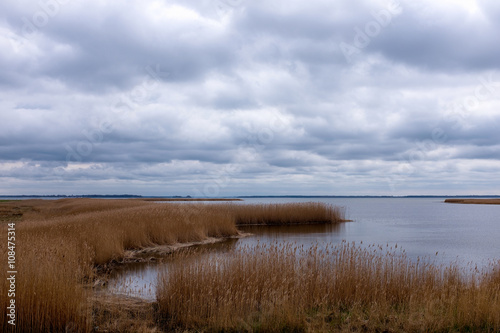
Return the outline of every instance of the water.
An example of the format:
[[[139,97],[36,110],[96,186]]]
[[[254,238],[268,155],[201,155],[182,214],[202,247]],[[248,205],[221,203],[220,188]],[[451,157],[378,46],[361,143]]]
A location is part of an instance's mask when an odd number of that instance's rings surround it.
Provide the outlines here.
[[[307,246],[314,243],[338,243],[344,240],[358,243],[387,245],[404,249],[411,259],[424,258],[440,263],[455,263],[460,266],[476,265],[480,268],[485,266],[492,260],[500,260],[500,205],[479,205],[445,204],[441,198],[308,198],[254,198],[236,204],[302,202],[322,202],[345,207],[347,218],[354,221],[332,226],[316,225],[281,227],[247,227],[243,230],[255,235],[253,236],[220,244],[210,245],[210,251],[223,253],[239,247],[261,243],[271,243],[277,241],[290,241]],[[110,289],[115,292],[126,293],[151,299],[155,297],[155,286],[158,268],[170,263],[168,258],[161,263],[129,265],[116,272],[110,283]]]

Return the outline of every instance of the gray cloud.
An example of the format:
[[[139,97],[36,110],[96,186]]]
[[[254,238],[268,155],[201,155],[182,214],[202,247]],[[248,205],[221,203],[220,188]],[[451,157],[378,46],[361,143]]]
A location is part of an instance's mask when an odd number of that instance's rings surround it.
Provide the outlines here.
[[[207,0],[188,4],[178,1],[139,2],[53,1],[22,3],[8,0],[0,4],[0,107],[2,118],[0,125],[0,194],[21,193],[110,193],[222,195],[257,194],[491,194],[498,189],[500,105],[500,48],[498,42],[500,7],[495,1],[434,2],[342,1],[283,2]]]
[[[403,12],[394,23],[394,29],[389,30],[378,38],[368,47],[370,51],[380,52],[390,59],[435,71],[444,71],[449,72],[458,71],[497,69],[500,64],[500,48],[497,42],[498,20],[493,17],[486,18],[490,1],[472,13],[462,8],[449,8],[443,5],[436,8],[429,4],[408,4],[408,10],[403,5]]]

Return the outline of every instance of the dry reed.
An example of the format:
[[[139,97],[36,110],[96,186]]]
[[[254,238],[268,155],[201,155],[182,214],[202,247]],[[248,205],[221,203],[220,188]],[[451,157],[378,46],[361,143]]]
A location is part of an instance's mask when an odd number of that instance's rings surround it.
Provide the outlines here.
[[[243,249],[203,261],[182,258],[169,275],[164,274],[159,285],[158,310],[164,325],[170,329],[268,331],[467,331],[499,331],[500,324],[500,262],[483,273],[470,272],[466,274],[455,267],[441,267],[422,262],[412,262],[401,253],[374,246],[362,248],[347,244],[305,249],[289,243]],[[343,220],[343,211],[324,204],[264,205],[212,205],[167,203],[159,204],[137,200],[66,199],[51,202],[36,200],[19,203],[2,203],[7,216],[24,219],[17,223],[17,332],[89,332],[94,330],[97,322],[101,329],[123,331],[128,326],[115,317],[113,312],[105,312],[109,304],[92,299],[93,290],[89,286],[97,267],[121,258],[125,250],[157,245],[199,241],[209,237],[223,237],[237,234],[236,222],[242,225],[260,224],[333,223]],[[149,320],[132,326],[131,330],[156,330],[150,326],[152,318],[136,304],[130,304],[122,310],[127,320]],[[0,289],[7,290],[6,270],[0,270]],[[12,331],[3,315],[0,320],[0,331]],[[7,258],[6,242],[0,242],[0,256]],[[8,300],[4,292],[0,296],[0,307],[6,309]],[[6,228],[1,223],[0,239],[6,239]],[[155,307],[148,305],[149,312]]]
[[[305,248],[289,243],[271,245],[237,250],[229,255],[213,257],[209,260],[186,261],[181,259],[168,273],[162,273],[158,285],[157,299],[164,326],[169,329],[186,329],[216,331],[259,331],[272,332],[295,331],[402,331],[423,332],[482,331],[491,332],[500,330],[500,275],[498,271],[466,274],[453,266],[441,267],[420,261],[412,262],[404,254],[395,250],[374,246],[363,248],[345,243],[335,246]]]
[[[305,224],[326,224],[337,223],[345,221],[345,211],[343,207],[338,207],[323,203],[315,202],[308,202],[304,203],[265,204],[252,204],[238,205],[232,204],[220,205],[229,211],[234,215],[236,225],[240,226],[251,225],[282,225]]]
[[[85,282],[93,278],[96,265],[102,265],[122,257],[126,249],[140,248],[157,244],[170,244],[199,241],[209,237],[222,237],[234,235],[238,233],[233,220],[229,213],[209,205],[183,205],[179,204],[165,205],[128,200],[81,200],[69,199],[56,202],[33,203],[33,211],[25,215],[25,220],[16,224],[17,252],[17,274],[16,289],[17,318],[16,332],[25,332],[66,331],[69,326],[72,330],[86,332],[90,330],[92,319],[88,302],[89,290],[85,286]],[[0,307],[6,309],[9,301],[4,290],[8,290],[6,270],[1,270],[0,274],[2,293],[0,299]],[[1,316],[0,323],[1,331],[7,332],[13,328],[8,325],[6,316]],[[0,256],[7,258],[6,242],[0,242]],[[1,239],[7,240],[5,223],[0,232]]]
[[[96,317],[91,299],[92,289],[88,287],[96,273],[96,268],[123,257],[125,250],[154,246],[201,241],[210,237],[225,237],[238,234],[235,223],[236,219],[249,223],[280,224],[306,222],[318,222],[331,223],[332,208],[320,205],[289,205],[285,207],[260,205],[243,209],[237,205],[217,204],[213,205],[168,203],[162,204],[137,200],[64,199],[51,201],[41,200],[29,200],[2,203],[0,207],[5,221],[16,219],[17,265],[18,274],[16,284],[17,323],[16,330],[20,332],[68,331],[75,332],[87,332],[92,330]],[[0,290],[8,290],[6,270],[0,270]],[[8,325],[6,316],[0,317],[0,330],[7,332],[13,328]],[[0,294],[0,307],[6,309],[8,302],[7,293]],[[7,258],[6,242],[0,242],[0,256]],[[0,230],[0,239],[6,239],[6,224],[2,223]],[[252,220],[251,211],[260,217]],[[293,218],[292,214],[299,214],[299,218]]]
[[[445,203],[468,204],[484,204],[499,205],[500,203],[500,199],[496,198],[498,199],[445,199]]]

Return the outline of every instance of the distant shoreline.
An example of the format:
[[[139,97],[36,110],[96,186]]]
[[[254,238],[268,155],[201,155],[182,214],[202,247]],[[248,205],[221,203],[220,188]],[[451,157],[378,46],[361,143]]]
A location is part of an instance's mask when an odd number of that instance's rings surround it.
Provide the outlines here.
[[[403,195],[399,196],[375,195],[247,195],[237,196],[215,197],[202,197],[180,196],[154,196],[126,194],[107,194],[101,195],[97,194],[83,195],[69,195],[59,194],[57,195],[0,195],[0,199],[7,198],[51,198],[55,199],[70,198],[108,198],[113,199],[130,198],[153,200],[160,199],[173,199],[184,200],[188,199],[201,200],[215,200],[265,198],[338,198],[442,198],[459,199],[461,200],[465,198],[470,199],[477,199],[482,200],[487,198],[490,199],[500,199],[500,195]]]
[[[462,204],[483,204],[496,205],[500,205],[500,199],[496,198],[498,199],[447,199],[444,201],[445,203]]]
[[[137,200],[140,200],[145,201],[162,202],[166,202],[175,201],[173,202],[182,201],[233,201],[243,201],[242,199],[234,198],[141,198]]]

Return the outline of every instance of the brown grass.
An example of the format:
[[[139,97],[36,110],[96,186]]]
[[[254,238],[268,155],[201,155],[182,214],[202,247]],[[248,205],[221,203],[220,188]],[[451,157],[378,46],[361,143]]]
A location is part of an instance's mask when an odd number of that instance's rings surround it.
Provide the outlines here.
[[[331,245],[322,249],[318,246],[307,249],[288,243],[269,246],[262,245],[255,248],[246,248],[224,256],[215,256],[209,260],[186,261],[181,259],[168,273],[163,273],[159,283],[157,296],[160,314],[167,329],[184,329],[214,331],[251,331],[274,332],[302,331],[389,332],[452,332],[473,331],[496,332],[500,329],[500,271],[463,273],[454,266],[440,267],[422,262],[412,263],[404,254],[391,249],[373,246],[362,248],[345,243],[338,246]]]
[[[345,210],[342,208],[323,203],[311,202],[305,203],[266,204],[226,205],[226,209],[234,215],[237,226],[254,225],[282,225],[305,224],[328,224],[337,223],[345,221]]]
[[[157,328],[155,315],[156,311],[156,307],[155,303],[132,297],[113,295],[106,293],[97,293],[92,298],[92,305],[94,316],[92,321],[96,331],[103,332],[134,332],[149,333],[162,332]]]
[[[2,200],[4,201],[0,201],[0,223],[3,222],[18,221],[22,219],[23,215],[27,212],[32,210],[33,206],[29,203],[22,201]]]
[[[171,203],[159,204],[142,200],[64,199],[60,200],[29,200],[0,203],[0,208],[6,220],[16,219],[17,268],[18,272],[16,284],[17,332],[57,332],[61,331],[86,332],[93,330],[96,321],[108,317],[95,308],[95,301],[91,300],[92,291],[91,284],[98,271],[113,261],[120,261],[126,250],[163,245],[197,242],[212,238],[226,237],[238,234],[235,223],[236,215],[245,213],[237,205],[217,204],[193,204]],[[0,270],[0,308],[6,309],[9,299],[3,290],[8,290],[6,270]],[[260,205],[260,221],[265,222],[262,212],[267,211],[271,221],[289,221],[285,210],[281,210],[282,217],[278,219],[275,210]],[[12,328],[7,324],[7,316],[0,316],[0,330],[7,332]],[[1,223],[0,239],[7,240],[7,223]],[[0,244],[0,257],[7,258],[6,240]],[[302,215],[303,221],[317,220],[316,215],[312,218]],[[301,211],[305,212],[306,208],[301,206]],[[315,209],[309,211],[313,214]]]
[[[212,237],[224,237],[237,234],[236,222],[242,225],[259,224],[333,223],[343,220],[343,211],[324,204],[262,205],[157,203],[135,200],[64,199],[55,201],[32,200],[0,203],[0,208],[16,217],[17,267],[16,299],[17,313],[17,332],[156,332],[154,313],[159,315],[161,324],[168,330],[291,331],[343,331],[367,332],[376,331],[443,332],[476,331],[497,332],[500,327],[500,262],[484,272],[463,272],[453,266],[443,267],[410,260],[395,250],[372,246],[365,249],[348,244],[307,249],[289,243],[243,249],[205,260],[186,260],[191,253],[181,255],[169,274],[162,274],[157,304],[138,302],[132,299],[95,297],[92,283],[99,268],[122,258],[128,249],[202,241]],[[0,307],[6,310],[8,299],[3,291],[8,289],[5,268],[0,273]],[[4,315],[0,318],[0,332],[13,331]],[[0,223],[0,239],[6,240],[6,223]],[[1,241],[0,256],[7,259],[6,241]]]
[[[466,204],[488,204],[499,205],[500,203],[500,199],[445,199],[445,203],[449,203]]]
[[[68,325],[79,331],[90,331],[92,318],[89,314],[89,292],[84,283],[94,277],[96,265],[102,265],[114,260],[118,260],[123,256],[125,249],[139,248],[156,244],[171,244],[203,240],[209,237],[223,237],[237,234],[237,230],[230,214],[213,206],[186,205],[178,204],[166,205],[128,200],[65,199],[51,202],[31,202],[32,208],[16,226],[17,258],[17,291],[16,295],[17,313],[17,332],[27,332],[64,331]],[[0,285],[2,289],[0,300],[0,307],[5,309],[9,300],[3,291],[7,290],[6,269],[0,271]],[[0,330],[8,332],[7,316],[0,316]],[[7,258],[6,241],[1,241],[0,246],[0,257]],[[6,240],[6,223],[3,223],[0,234],[1,239]]]

